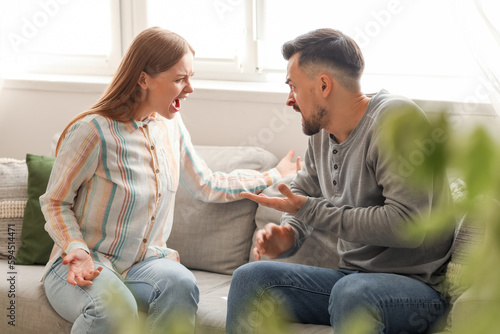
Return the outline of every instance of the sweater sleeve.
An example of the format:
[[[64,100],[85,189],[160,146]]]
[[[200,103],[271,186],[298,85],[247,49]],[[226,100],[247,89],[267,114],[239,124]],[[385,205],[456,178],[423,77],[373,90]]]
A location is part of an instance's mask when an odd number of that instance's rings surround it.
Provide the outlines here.
[[[218,172],[214,172],[208,167],[206,163],[196,152],[191,141],[190,136],[180,117],[179,119],[180,141],[181,181],[192,195],[198,199],[207,202],[225,202],[243,199],[239,193],[244,192],[259,193],[279,180],[282,176],[276,168],[263,172],[247,169],[241,169],[235,170],[229,173]]]
[[[316,164],[312,148],[312,138],[310,138],[308,142],[308,148],[306,151],[304,158],[304,165],[295,178],[290,187],[293,193],[307,197],[322,198],[322,194],[317,174]],[[311,234],[314,228],[310,225],[308,221],[287,213],[283,213],[281,220],[281,225],[288,224],[294,228],[295,232],[295,246],[280,256],[282,258],[294,255],[300,248],[304,242]]]
[[[41,207],[46,221],[45,228],[58,247],[66,254],[76,248],[81,248],[89,252],[79,227],[73,208],[78,191],[81,185],[92,178],[96,170],[99,152],[99,137],[87,123],[77,122],[72,126],[62,144],[51,173],[46,193],[40,197]]]
[[[405,233],[408,229],[409,225],[418,224],[429,218],[431,207],[436,200],[434,191],[439,185],[433,184],[422,187],[412,187],[406,178],[395,169],[396,165],[393,159],[381,145],[378,134],[383,130],[379,129],[373,135],[366,153],[366,162],[374,172],[374,176],[378,185],[382,190],[382,203],[378,205],[359,205],[355,206],[346,204],[334,205],[330,200],[321,197],[308,195],[307,201],[294,217],[298,221],[306,224],[315,229],[331,231],[341,239],[352,243],[385,247],[404,248],[415,248],[421,245],[424,240],[424,235],[415,236]],[[362,197],[362,187],[357,197]]]

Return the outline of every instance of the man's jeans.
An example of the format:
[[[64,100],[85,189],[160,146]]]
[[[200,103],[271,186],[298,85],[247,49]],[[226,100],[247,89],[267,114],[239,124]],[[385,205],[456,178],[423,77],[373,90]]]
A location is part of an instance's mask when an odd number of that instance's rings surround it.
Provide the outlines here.
[[[401,275],[378,273],[363,273],[347,270],[336,270],[288,263],[260,261],[247,264],[237,269],[234,273],[228,298],[228,312],[226,330],[228,334],[250,333],[268,317],[275,317],[279,305],[280,311],[288,311],[287,321],[328,325],[333,326],[335,334],[353,334],[349,327],[357,319],[365,319],[365,324],[373,330],[369,333],[427,333],[434,324],[440,323],[447,310],[447,303],[440,293],[421,281]]]
[[[66,282],[68,269],[68,265],[62,265],[61,257],[54,264],[44,278],[44,288],[50,303],[59,315],[73,324],[71,333],[117,333],[138,325],[139,311],[146,316],[145,323],[146,329],[140,328],[139,333],[164,333],[166,328],[175,328],[180,333],[194,333],[195,316],[199,299],[198,287],[193,274],[179,263],[165,258],[159,258],[149,259],[133,266],[127,275],[124,281],[108,268],[104,268],[99,276],[93,280],[93,285],[82,287],[72,285]]]

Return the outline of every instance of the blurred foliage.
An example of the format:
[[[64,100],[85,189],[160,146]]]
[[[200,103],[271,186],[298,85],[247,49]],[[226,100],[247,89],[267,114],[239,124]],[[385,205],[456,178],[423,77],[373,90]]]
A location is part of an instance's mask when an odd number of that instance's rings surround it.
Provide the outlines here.
[[[120,290],[110,286],[105,295],[110,305],[112,324],[113,327],[110,334],[161,334],[165,333],[174,334],[193,334],[193,324],[191,323],[191,319],[180,312],[171,316],[169,320],[168,329],[167,325],[158,331],[152,332],[147,330],[148,326],[146,319],[148,315],[145,313],[139,311],[138,317],[133,317],[130,309],[123,306],[128,304],[119,292]]]
[[[500,202],[500,145],[483,126],[475,126],[470,132],[454,128],[445,111],[430,113],[427,121],[420,112],[410,109],[403,109],[391,114],[384,121],[383,131],[381,135],[384,144],[395,163],[396,172],[407,179],[416,187],[427,187],[432,184],[434,176],[447,175],[464,181],[466,190],[462,199],[454,203],[453,207],[445,206],[434,208],[430,218],[416,224],[417,228],[413,228],[408,233],[415,234],[435,234],[450,228],[455,228],[453,217],[460,217],[466,214],[473,217],[474,223],[480,225],[484,232],[484,239],[475,247],[469,250],[470,254],[465,260],[464,271],[460,281],[467,293],[468,309],[467,319],[453,319],[453,324],[459,324],[451,329],[453,333],[461,334],[482,333],[500,333]]]
[[[264,294],[258,303],[252,303],[252,309],[247,319],[243,319],[242,324],[247,328],[241,328],[244,333],[266,334],[270,333],[281,334],[293,334],[295,333],[290,325],[290,321],[285,320],[290,318],[290,312],[286,309],[286,305],[280,295],[274,295]]]

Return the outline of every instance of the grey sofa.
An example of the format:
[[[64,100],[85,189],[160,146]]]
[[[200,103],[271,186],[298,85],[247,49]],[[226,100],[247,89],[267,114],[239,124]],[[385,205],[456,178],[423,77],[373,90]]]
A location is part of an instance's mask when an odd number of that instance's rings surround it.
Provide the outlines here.
[[[208,204],[195,199],[181,185],[177,192],[174,226],[167,246],[179,250],[181,262],[195,273],[201,294],[197,319],[196,333],[224,333],[226,310],[226,299],[231,281],[231,274],[239,266],[254,259],[251,253],[255,229],[263,227],[267,222],[279,222],[280,213],[246,200],[223,204]],[[40,281],[44,265],[16,265],[11,258],[22,245],[23,216],[27,198],[27,182],[28,172],[25,161],[4,158],[0,158],[0,270],[3,276],[0,280],[0,307],[3,311],[0,323],[0,333],[69,333],[72,324],[59,317],[47,300]],[[197,151],[214,171],[228,171],[238,168],[247,168],[265,170],[275,166],[278,159],[267,151],[254,147],[221,147],[197,146]],[[332,234],[315,231],[296,255],[283,261],[333,268],[337,267],[336,239]],[[455,294],[456,300],[451,315],[463,321],[467,314],[467,309],[472,305],[466,294],[462,295],[464,289],[457,289]],[[299,333],[334,333],[330,327],[314,325],[294,324],[289,331]],[[267,195],[278,195],[277,186],[264,190]],[[454,273],[460,272],[461,264],[457,262]],[[292,175],[281,182],[291,182]]]

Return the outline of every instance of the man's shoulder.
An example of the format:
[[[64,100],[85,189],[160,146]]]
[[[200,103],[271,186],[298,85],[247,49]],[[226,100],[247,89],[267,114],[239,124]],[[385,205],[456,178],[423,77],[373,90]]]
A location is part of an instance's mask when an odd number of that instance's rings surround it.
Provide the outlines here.
[[[373,120],[378,120],[387,115],[396,113],[401,114],[406,114],[411,113],[425,118],[425,115],[422,109],[413,101],[409,98],[405,96],[397,94],[390,93],[385,90],[381,90],[381,91],[372,97],[370,103],[368,112]]]
[[[410,107],[420,109],[416,103],[408,97],[398,94],[391,93],[385,90],[381,90],[381,91],[372,97],[370,103],[373,104],[373,107],[383,109],[389,109],[401,107]]]
[[[391,93],[383,89],[371,97],[370,103],[373,109],[383,109],[381,110],[403,107],[410,107],[420,109],[414,101],[407,97],[402,95]]]

